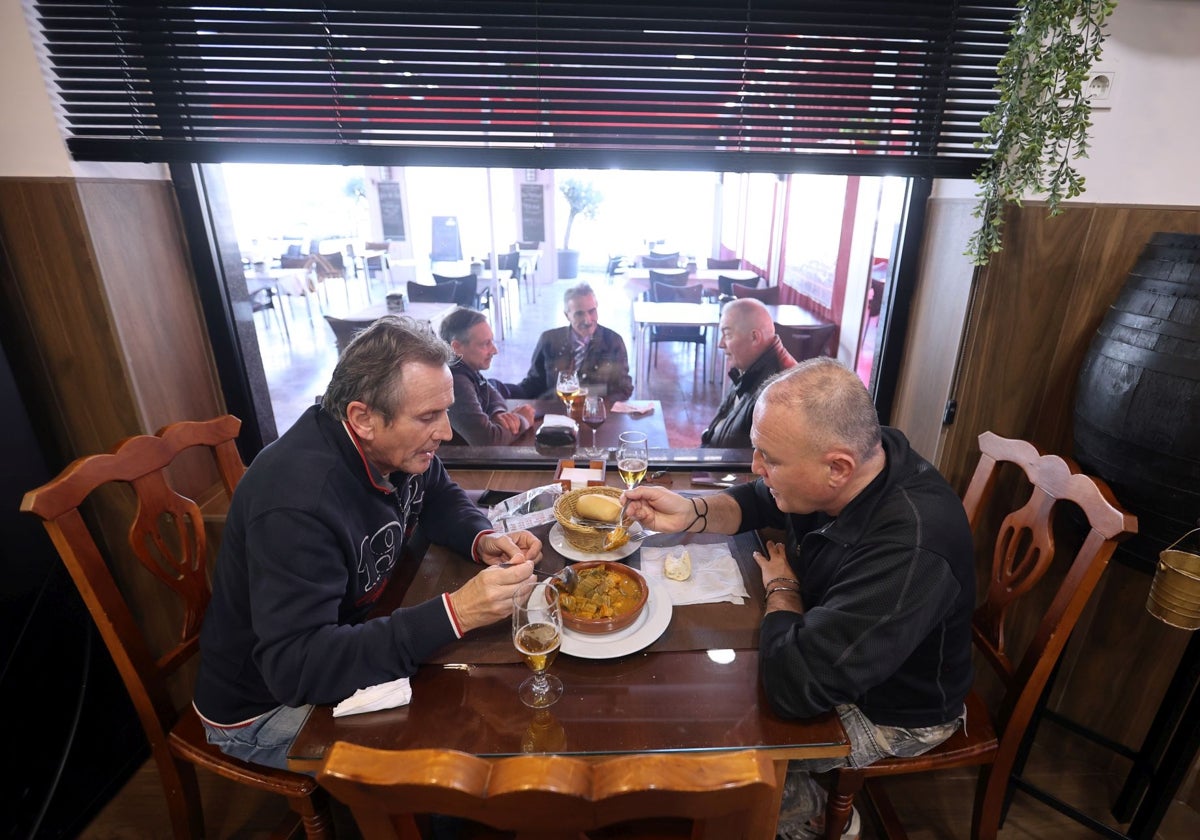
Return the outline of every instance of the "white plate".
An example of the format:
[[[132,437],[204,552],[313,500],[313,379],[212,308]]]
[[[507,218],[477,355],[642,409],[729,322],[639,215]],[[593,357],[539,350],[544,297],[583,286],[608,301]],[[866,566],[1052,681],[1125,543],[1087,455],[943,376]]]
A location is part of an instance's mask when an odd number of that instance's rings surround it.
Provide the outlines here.
[[[549,541],[554,550],[567,559],[579,562],[602,561],[612,561],[619,560],[628,556],[638,549],[640,542],[630,541],[623,546],[612,551],[600,552],[586,552],[574,546],[568,542],[560,524],[556,522],[549,531]]]
[[[561,653],[587,659],[608,659],[623,656],[643,649],[658,639],[669,625],[673,609],[669,595],[663,589],[661,583],[647,579],[649,592],[647,604],[642,614],[631,626],[609,634],[582,634],[565,627],[562,631]]]

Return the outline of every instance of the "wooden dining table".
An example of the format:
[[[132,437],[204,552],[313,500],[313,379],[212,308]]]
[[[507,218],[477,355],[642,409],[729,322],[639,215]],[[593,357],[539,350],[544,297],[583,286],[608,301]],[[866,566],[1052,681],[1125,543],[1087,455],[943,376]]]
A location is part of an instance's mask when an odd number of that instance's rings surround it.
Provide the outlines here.
[[[788,759],[849,755],[849,744],[835,713],[802,720],[785,720],[772,712],[759,682],[758,630],[763,610],[763,586],[752,552],[761,546],[758,534],[732,536],[708,535],[651,535],[641,546],[673,546],[725,542],[736,561],[749,597],[742,603],[710,603],[673,606],[666,629],[642,649],[612,658],[588,658],[560,653],[549,670],[565,683],[562,698],[548,709],[529,709],[518,699],[517,687],[530,674],[513,645],[508,621],[473,631],[438,653],[411,678],[412,702],[395,708],[333,719],[331,706],[316,706],[291,745],[288,758],[291,769],[312,772],[335,741],[393,750],[432,748],[459,750],[487,758],[544,752],[575,756],[764,750],[775,760],[779,797]],[[419,603],[460,587],[479,571],[478,564],[432,545],[392,580],[379,612]],[[550,482],[546,471],[453,470],[451,477],[473,492],[489,489],[528,489]],[[554,549],[547,525],[535,529],[543,541],[541,568],[554,573],[571,560]],[[642,548],[638,548],[623,561],[640,569]],[[764,840],[774,837],[773,823],[760,832]]]

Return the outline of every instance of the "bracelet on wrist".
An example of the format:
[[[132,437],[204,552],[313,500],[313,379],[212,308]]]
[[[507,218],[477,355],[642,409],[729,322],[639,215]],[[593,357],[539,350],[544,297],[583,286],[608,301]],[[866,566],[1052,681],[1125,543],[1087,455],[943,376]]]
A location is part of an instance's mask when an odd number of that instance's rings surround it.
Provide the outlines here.
[[[764,596],[764,604],[768,601],[770,596],[778,592],[788,592],[799,595],[799,588],[794,589],[786,586],[777,586],[767,589],[767,590]]]
[[[696,516],[684,531],[690,531],[693,526],[699,521],[703,520],[703,524],[697,533],[701,533],[707,530],[707,516],[708,506],[707,501],[704,502],[705,508],[702,514],[697,505],[697,497],[691,497],[690,499]]]
[[[766,589],[777,583],[786,583],[795,584],[798,589],[800,585],[798,579],[787,577],[777,577],[768,581],[765,585]]]

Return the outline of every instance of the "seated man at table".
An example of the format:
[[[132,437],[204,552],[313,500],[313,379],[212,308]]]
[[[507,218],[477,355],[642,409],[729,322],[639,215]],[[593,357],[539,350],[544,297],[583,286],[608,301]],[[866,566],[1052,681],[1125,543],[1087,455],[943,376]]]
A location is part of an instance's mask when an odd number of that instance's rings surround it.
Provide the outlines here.
[[[469,308],[456,308],[441,321],[439,331],[442,338],[459,358],[451,367],[455,400],[448,413],[454,436],[450,443],[473,445],[508,445],[530,427],[534,420],[534,408],[527,404],[510,411],[503,397],[495,384],[484,377],[482,372],[490,367],[493,358],[499,351],[495,344],[493,331],[483,313]]]
[[[786,543],[768,542],[766,555],[755,553],[767,594],[760,634],[760,675],[773,710],[782,717],[801,718],[836,710],[853,748],[849,757],[791,762],[778,833],[789,840],[817,837],[823,823],[824,791],[809,775],[839,766],[865,766],[888,756],[917,756],[947,739],[960,725],[971,680],[971,621],[975,591],[972,537],[960,499],[934,467],[913,451],[901,431],[880,426],[870,396],[855,373],[830,358],[808,359],[770,381],[759,397],[752,417],[753,471],[759,479],[716,494],[686,498],[659,487],[642,486],[626,492],[629,515],[654,531],[732,533],[774,527],[786,531]],[[857,812],[844,836],[856,837]]]
[[[746,298],[729,301],[722,310],[719,328],[719,345],[731,361],[730,378],[732,385],[711,422],[701,435],[701,447],[751,448],[750,436],[755,400],[770,376],[795,366],[796,361],[783,346],[776,334],[772,316],[763,303],[755,299]]]
[[[589,394],[604,396],[610,402],[629,399],[634,391],[625,344],[620,334],[598,324],[598,306],[595,293],[588,283],[584,282],[567,289],[564,294],[564,313],[571,325],[544,331],[536,343],[528,373],[521,382],[499,387],[501,394],[507,398],[555,398],[558,372],[576,370],[582,388],[586,388]]]
[[[336,704],[362,689],[412,675],[423,661],[468,631],[509,617],[515,588],[532,575],[542,543],[529,532],[496,533],[481,510],[447,474],[436,452],[451,435],[447,412],[453,400],[450,349],[427,326],[408,318],[385,316],[356,336],[342,353],[320,405],[310,407],[288,431],[255,458],[233,494],[217,562],[212,596],[204,621],[194,703],[203,720],[210,743],[243,760],[284,769],[288,747],[314,704]],[[484,566],[460,590],[368,620],[401,559],[402,551],[418,525],[424,537]]]

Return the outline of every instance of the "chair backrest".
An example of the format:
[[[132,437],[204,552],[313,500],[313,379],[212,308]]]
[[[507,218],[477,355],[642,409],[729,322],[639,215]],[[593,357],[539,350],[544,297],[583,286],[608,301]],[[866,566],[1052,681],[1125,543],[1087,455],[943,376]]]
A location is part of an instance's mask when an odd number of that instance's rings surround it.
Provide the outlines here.
[[[462,282],[473,283],[475,279],[475,275],[469,273],[464,275],[445,275],[434,272],[432,275],[435,284],[439,285],[454,282]]]
[[[1031,486],[1029,498],[1004,516],[994,541],[985,597],[972,618],[975,645],[1005,687],[997,720],[1001,753],[1018,748],[1033,711],[1073,629],[1119,541],[1137,532],[1137,518],[1121,508],[1104,482],[1079,472],[1075,465],[1058,456],[1042,454],[1033,444],[985,432],[979,436],[981,457],[963,500],[972,529],[977,530],[997,485],[998,465],[1010,462],[1021,469]],[[1064,501],[1076,504],[1087,520],[1088,530],[1074,556],[1062,570],[1061,582],[1044,612],[1038,609],[1041,619],[1018,661],[1006,624],[1012,607],[1044,578],[1056,555],[1055,510]]]
[[[718,258],[707,258],[707,268],[711,270],[732,270],[741,269],[742,260],[738,258],[716,259]]]
[[[337,349],[339,356],[356,334],[368,326],[359,321],[349,321],[329,315],[324,316],[334,335]]]
[[[868,302],[868,317],[878,317],[881,312],[881,308],[882,300],[885,288],[885,281],[876,279],[871,279],[870,292]]]
[[[315,271],[317,276],[322,279],[337,277],[346,277],[346,264],[340,251],[332,253],[315,253],[309,255],[307,266],[311,271]]]
[[[309,256],[299,255],[299,246],[290,246],[298,251],[296,254],[285,254],[280,257],[280,267],[285,269],[294,268],[307,268],[309,261]]]
[[[750,286],[739,283],[730,283],[731,292],[735,298],[755,298],[767,305],[779,305],[779,286],[771,286],[760,288]]]
[[[784,347],[797,362],[825,355],[834,355],[831,347],[838,325],[830,323],[810,326],[775,326],[775,331]]]
[[[687,269],[681,268],[668,268],[664,269],[650,269],[648,273],[650,284],[659,283],[681,286],[687,283],[689,276]]]
[[[631,823],[622,837],[662,836],[637,832],[637,821],[673,818],[693,821],[692,837],[731,840],[761,835],[775,821],[775,775],[772,762],[762,753],[751,751],[705,755],[666,754],[624,756],[593,761],[557,755],[532,755],[493,759],[444,750],[386,751],[340,742],[331,747],[317,775],[319,783],[350,808],[364,837],[370,840],[416,837],[414,813],[435,813],[469,819],[523,837],[578,839],[580,833],[619,823]]]
[[[678,252],[669,254],[658,254],[646,255],[642,257],[642,261],[643,267],[650,268],[678,268],[679,258]]]
[[[388,251],[390,247],[390,243],[386,240],[381,242],[368,242],[364,243],[364,248],[367,250],[371,250]]]
[[[718,291],[720,295],[727,296],[734,296],[733,285],[738,284],[742,285],[748,288],[757,289],[761,285],[762,277],[756,279],[753,285],[735,279],[726,275],[718,274]]]
[[[171,678],[198,653],[201,623],[210,598],[209,577],[210,556],[203,518],[198,503],[174,491],[166,473],[181,452],[195,448],[210,451],[224,492],[230,497],[245,471],[235,443],[242,422],[226,414],[206,422],[180,422],[167,426],[157,434],[128,437],[108,453],[76,459],[50,482],[25,494],[20,510],[39,516],[86,604],[132,700],[157,759],[167,752],[167,734],[179,719],[181,708],[171,697]],[[107,534],[126,533],[131,554],[137,561],[126,574],[152,576],[162,584],[161,592],[177,601],[182,622],[164,652],[157,649],[162,643],[148,639],[134,617],[140,613],[127,601],[95,536],[81,514],[80,507],[96,489],[113,484],[128,484],[136,498],[136,505],[117,504],[115,496],[104,496],[105,521],[127,514],[129,527],[105,529]]]
[[[653,282],[651,289],[651,300],[659,302],[677,302],[698,303],[702,302],[703,286],[699,284],[680,286],[669,283]]]
[[[407,291],[408,299],[413,302],[427,302],[450,303],[455,302],[460,284],[456,281],[445,282],[434,285],[421,284],[414,281],[407,281]],[[472,292],[474,279],[472,278]]]

